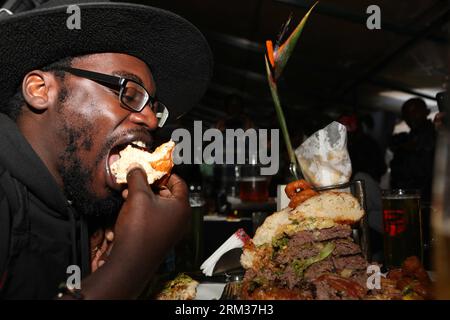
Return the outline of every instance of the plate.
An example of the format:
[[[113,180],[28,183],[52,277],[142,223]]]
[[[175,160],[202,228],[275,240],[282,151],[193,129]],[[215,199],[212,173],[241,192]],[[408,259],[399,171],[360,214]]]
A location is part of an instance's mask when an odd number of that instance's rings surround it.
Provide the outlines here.
[[[197,292],[196,296],[194,300],[219,300],[222,294],[225,287],[226,283],[200,283],[197,288]]]

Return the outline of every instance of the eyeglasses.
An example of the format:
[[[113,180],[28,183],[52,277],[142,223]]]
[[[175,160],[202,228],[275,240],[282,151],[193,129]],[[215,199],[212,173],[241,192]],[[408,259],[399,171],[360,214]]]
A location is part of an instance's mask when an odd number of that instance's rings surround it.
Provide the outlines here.
[[[77,76],[89,79],[114,90],[118,92],[120,102],[122,106],[131,111],[136,112],[141,112],[145,107],[148,104],[158,121],[158,127],[163,127],[169,115],[169,111],[165,105],[154,97],[153,98],[142,85],[131,79],[85,70],[73,68],[61,68],[62,71],[65,71]]]

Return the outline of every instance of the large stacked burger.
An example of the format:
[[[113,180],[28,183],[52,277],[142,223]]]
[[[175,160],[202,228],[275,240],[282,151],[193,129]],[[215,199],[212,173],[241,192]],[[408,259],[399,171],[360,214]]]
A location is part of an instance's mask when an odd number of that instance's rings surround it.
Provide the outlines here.
[[[308,198],[293,208],[289,207],[268,217],[263,224],[256,232],[254,238],[245,245],[240,264],[247,270],[242,284],[241,299],[364,299],[368,293],[367,286],[367,269],[368,263],[362,255],[360,247],[352,239],[352,225],[357,223],[363,217],[364,213],[358,201],[350,193],[340,192],[311,193]]]

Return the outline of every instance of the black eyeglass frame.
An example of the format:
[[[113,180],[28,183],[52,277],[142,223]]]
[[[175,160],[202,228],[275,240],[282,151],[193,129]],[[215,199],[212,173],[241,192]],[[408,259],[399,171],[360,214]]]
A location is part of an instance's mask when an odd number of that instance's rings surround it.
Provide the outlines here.
[[[123,77],[110,75],[87,70],[67,67],[68,68],[60,68],[60,70],[71,73],[71,74],[94,81],[119,92],[119,102],[128,110],[135,112],[141,112],[150,101],[150,107],[158,120],[158,127],[162,127],[165,123],[169,114],[167,107],[155,97],[151,96],[142,84],[134,80]],[[128,82],[132,82],[142,88],[143,92],[145,92],[145,97],[142,104],[139,108],[134,108],[126,103],[123,98],[123,92]],[[163,106],[163,112],[158,112],[156,107],[158,104]]]

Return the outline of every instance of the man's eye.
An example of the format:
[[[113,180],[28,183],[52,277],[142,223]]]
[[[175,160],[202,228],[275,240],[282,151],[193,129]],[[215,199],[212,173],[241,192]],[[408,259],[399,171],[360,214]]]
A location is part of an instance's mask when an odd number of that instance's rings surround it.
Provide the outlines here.
[[[125,101],[132,101],[136,99],[138,95],[138,92],[136,90],[130,89],[128,89],[123,92],[122,96]]]
[[[133,95],[125,95],[123,97],[125,100],[129,100],[130,101],[135,99],[136,97]]]

